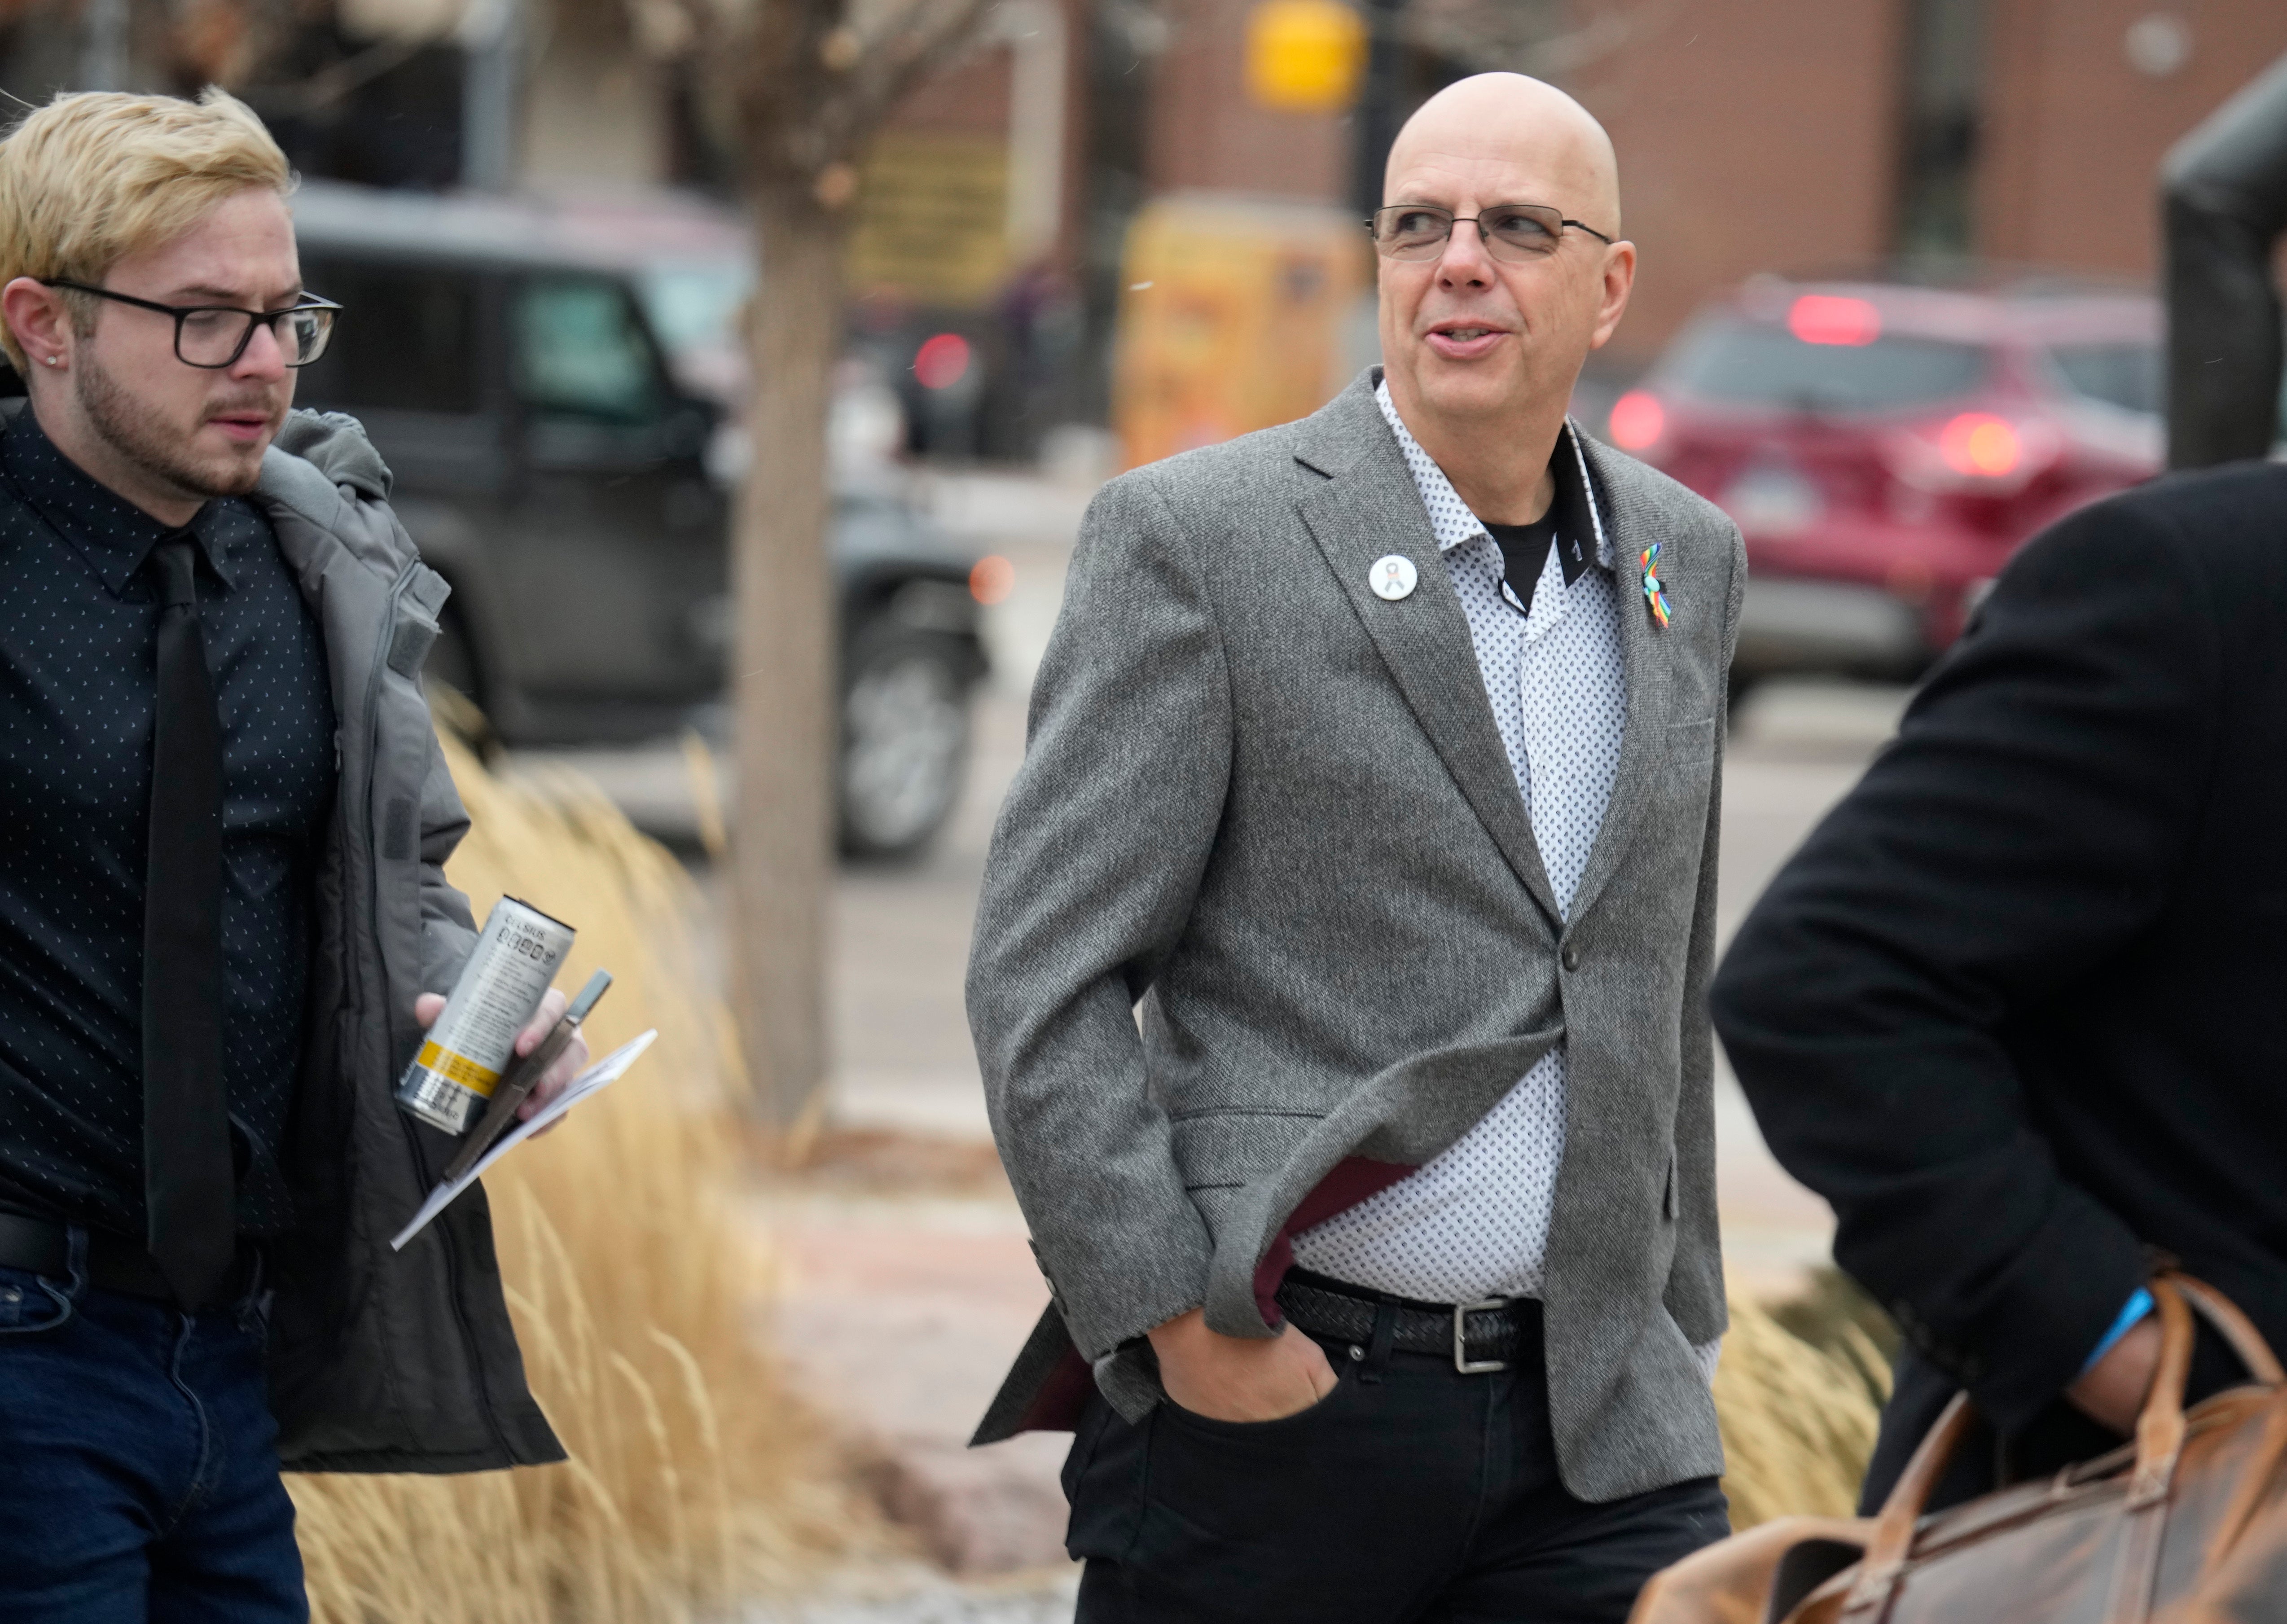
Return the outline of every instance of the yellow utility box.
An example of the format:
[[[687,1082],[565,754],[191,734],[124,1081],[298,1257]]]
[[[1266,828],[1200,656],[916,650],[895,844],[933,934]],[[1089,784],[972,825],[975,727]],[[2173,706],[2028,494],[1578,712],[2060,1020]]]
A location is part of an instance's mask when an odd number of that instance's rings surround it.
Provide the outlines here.
[[[1115,360],[1113,416],[1128,467],[1307,416],[1333,397],[1363,360],[1352,337],[1371,272],[1371,246],[1363,227],[1343,210],[1288,202],[1198,193],[1173,194],[1145,205],[1129,226]]]

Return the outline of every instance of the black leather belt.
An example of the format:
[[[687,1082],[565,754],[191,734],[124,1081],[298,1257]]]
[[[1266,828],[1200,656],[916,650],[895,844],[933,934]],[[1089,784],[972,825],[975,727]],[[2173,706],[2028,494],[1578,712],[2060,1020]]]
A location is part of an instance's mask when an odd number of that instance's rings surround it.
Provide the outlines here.
[[[1456,1371],[1471,1375],[1501,1370],[1520,1358],[1536,1356],[1540,1345],[1542,1304],[1535,1299],[1497,1299],[1472,1304],[1439,1305],[1379,1296],[1365,1290],[1298,1269],[1289,1271],[1276,1297],[1294,1324],[1315,1336],[1364,1346],[1371,1343],[1379,1312],[1386,1302],[1393,1311],[1394,1328],[1391,1345],[1398,1351],[1451,1357]]]
[[[174,1300],[154,1262],[140,1245],[100,1231],[89,1230],[86,1266],[88,1283],[96,1288],[170,1303]],[[0,1209],[0,1265],[34,1271],[61,1281],[69,1274],[68,1233],[62,1224]],[[234,1264],[217,1290],[217,1302],[229,1302],[242,1294],[253,1281],[257,1253],[256,1244],[241,1237]]]

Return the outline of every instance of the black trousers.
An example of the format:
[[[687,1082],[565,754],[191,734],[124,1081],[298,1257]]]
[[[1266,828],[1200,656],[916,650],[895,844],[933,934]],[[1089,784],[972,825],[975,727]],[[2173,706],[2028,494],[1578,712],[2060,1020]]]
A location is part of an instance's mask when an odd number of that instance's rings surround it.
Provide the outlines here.
[[[1077,1624],[1619,1624],[1651,1573],[1729,1533],[1726,1503],[1715,1479],[1697,1479],[1602,1505],[1575,1500],[1559,1482],[1549,1429],[1545,1375],[1537,1353],[1497,1374],[1461,1375],[1449,1359],[1324,1343],[1340,1377],[1337,1388],[1311,1409],[1274,1422],[1235,1423],[1207,1420],[1165,1402],[1132,1427],[1096,1397],[1081,1421],[1063,1477],[1072,1510],[1067,1549],[1084,1563]]]

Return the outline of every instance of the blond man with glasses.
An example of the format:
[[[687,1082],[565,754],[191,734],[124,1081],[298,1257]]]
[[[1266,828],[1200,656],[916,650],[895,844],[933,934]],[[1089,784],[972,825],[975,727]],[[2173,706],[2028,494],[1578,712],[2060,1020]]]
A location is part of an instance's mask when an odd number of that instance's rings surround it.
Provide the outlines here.
[[[284,157],[250,110],[216,91],[195,101],[101,93],[57,97],[0,139],[0,340],[29,398],[0,400],[0,1618],[111,1624],[148,1619],[300,1620],[308,1615],[281,1461],[313,1470],[461,1471],[562,1458],[525,1384],[482,1208],[463,1204],[399,1258],[382,1243],[433,1181],[450,1145],[390,1108],[390,1089],[475,942],[468,906],[440,869],[466,826],[416,682],[445,592],[386,505],[390,474],[353,422],[291,411],[295,370],[322,355],[339,310],[301,286]],[[542,1086],[552,1096],[585,1058],[576,1043]],[[521,1043],[536,1043],[563,1006],[555,994]]]
[[[1489,74],[1443,91],[1399,134],[1375,217],[1382,362],[1314,416],[1114,479],[1090,509],[1034,698],[1027,755],[997,826],[975,934],[969,1004],[996,1135],[1055,1299],[977,1434],[1072,1428],[1070,1551],[1083,1560],[1082,1623],[1619,1623],[1646,1575],[1727,1531],[1709,1381],[1725,1320],[1713,1200],[1710,1036],[1703,1002],[1713,950],[1718,756],[1745,568],[1737,531],[1709,503],[1583,434],[1566,411],[1583,360],[1620,321],[1634,274],[1610,141],[1569,97],[1523,76]]]

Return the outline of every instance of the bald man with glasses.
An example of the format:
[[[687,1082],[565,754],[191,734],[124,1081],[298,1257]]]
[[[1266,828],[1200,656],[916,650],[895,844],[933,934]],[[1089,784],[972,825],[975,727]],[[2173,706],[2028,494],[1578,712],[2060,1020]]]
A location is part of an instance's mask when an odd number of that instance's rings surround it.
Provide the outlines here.
[[[1026,758],[999,819],[975,933],[969,1004],[996,1135],[1054,1299],[977,1436],[1072,1427],[1070,1551],[1085,1561],[1081,1620],[1621,1620],[1647,1575],[1727,1531],[1710,1377],[1726,1321],[1715,1221],[1706,986],[1713,945],[1718,759],[1745,566],[1737,530],[1707,503],[1584,435],[1565,414],[1582,363],[1619,322],[1634,277],[1610,141],[1577,103],[1532,79],[1489,74],[1442,91],[1400,133],[1370,230],[1379,256],[1382,362],[1312,418],[1139,470],[1109,484],[1085,521],[1057,630],[1036,684]]]

